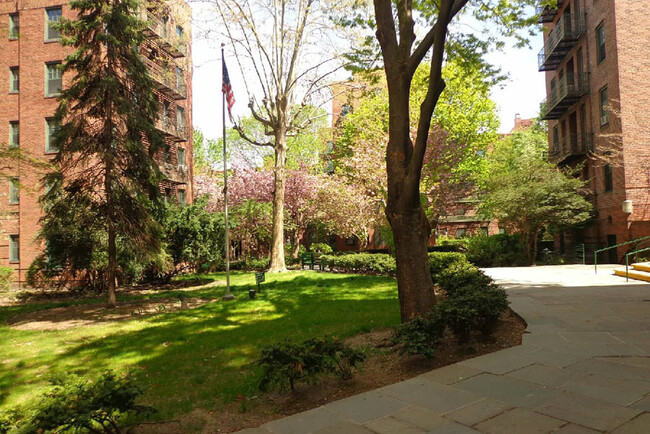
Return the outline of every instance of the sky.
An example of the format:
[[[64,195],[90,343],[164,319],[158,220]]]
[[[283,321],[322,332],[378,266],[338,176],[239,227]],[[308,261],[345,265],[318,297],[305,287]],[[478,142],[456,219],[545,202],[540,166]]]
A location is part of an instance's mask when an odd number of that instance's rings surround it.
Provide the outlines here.
[[[531,41],[532,48],[508,48],[502,52],[492,54],[487,58],[509,75],[509,80],[493,90],[492,99],[496,102],[501,122],[500,132],[509,132],[514,125],[515,114],[519,114],[523,118],[532,118],[538,115],[540,102],[545,98],[544,74],[538,72],[537,55],[542,46],[542,34]],[[202,130],[207,138],[216,139],[222,137],[221,82],[221,55],[219,42],[203,40],[195,31],[192,47],[193,65],[193,128]],[[232,55],[226,52],[226,60],[235,98],[235,104],[233,110],[235,117],[249,115],[247,105],[248,101],[241,74]],[[200,20],[201,14],[199,5],[192,3],[195,20]],[[226,127],[230,127],[229,120]]]

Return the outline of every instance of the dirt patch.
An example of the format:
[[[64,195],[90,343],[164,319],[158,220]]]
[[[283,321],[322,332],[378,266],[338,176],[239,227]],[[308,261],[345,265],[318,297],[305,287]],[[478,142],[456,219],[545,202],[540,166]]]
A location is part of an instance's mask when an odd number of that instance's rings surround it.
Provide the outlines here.
[[[137,426],[136,433],[156,433],[201,432],[205,433],[224,432],[232,432],[247,428],[257,427],[267,422],[304,411],[344,398],[408,379],[437,368],[521,344],[526,325],[518,315],[509,310],[502,316],[493,338],[484,342],[475,342],[470,346],[459,346],[452,335],[447,335],[437,349],[435,358],[430,360],[420,356],[401,355],[397,349],[390,342],[391,330],[377,331],[356,336],[347,340],[350,345],[362,348],[366,351],[368,358],[353,380],[347,382],[334,378],[323,379],[317,385],[299,387],[295,394],[287,393],[262,394],[252,397],[241,397],[238,401],[214,411],[196,410],[169,423],[155,423]]]
[[[93,299],[105,297],[105,294],[91,291],[73,291],[66,289],[34,289],[29,287],[25,287],[4,293],[0,292],[0,306],[11,306],[29,303],[48,302],[48,303],[59,302],[66,302]],[[117,290],[117,295],[146,295],[155,294],[156,292],[173,290],[180,291],[190,291],[217,286],[226,286],[225,280],[221,280],[217,281],[209,279],[190,279],[192,280],[176,281],[166,284],[144,284],[119,287]]]
[[[179,298],[166,298],[153,300],[141,300],[119,303],[115,309],[107,309],[104,304],[97,303],[55,308],[16,315],[7,320],[7,324],[15,329],[24,330],[63,330],[96,324],[131,319],[184,309]],[[186,298],[187,309],[193,309],[209,302],[218,301],[198,298]]]

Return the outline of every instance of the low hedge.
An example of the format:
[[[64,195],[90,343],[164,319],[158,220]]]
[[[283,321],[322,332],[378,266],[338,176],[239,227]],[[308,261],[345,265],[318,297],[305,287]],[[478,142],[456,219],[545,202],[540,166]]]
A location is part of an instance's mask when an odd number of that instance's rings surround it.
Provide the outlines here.
[[[329,269],[349,273],[391,275],[395,275],[396,271],[396,266],[395,259],[390,255],[386,254],[354,253],[356,254],[334,255],[322,255],[321,259]]]
[[[3,266],[0,266],[0,292],[7,291],[10,289],[12,280],[14,275],[14,272],[12,268]]]
[[[396,273],[396,265],[394,256],[386,254],[358,253],[353,254],[333,255],[322,255],[321,258],[329,269],[348,273],[371,274],[389,275],[394,276]],[[430,268],[434,283],[437,283],[441,274],[451,266],[470,266],[464,254],[456,252],[429,252],[428,256]]]

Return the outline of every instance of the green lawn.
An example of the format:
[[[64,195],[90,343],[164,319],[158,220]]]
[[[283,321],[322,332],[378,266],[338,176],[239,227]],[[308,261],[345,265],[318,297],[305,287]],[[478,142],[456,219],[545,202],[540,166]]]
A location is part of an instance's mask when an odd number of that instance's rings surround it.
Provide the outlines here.
[[[238,396],[255,394],[260,371],[250,365],[263,345],[289,338],[302,340],[327,334],[342,337],[397,324],[399,320],[399,309],[395,282],[392,278],[318,273],[311,270],[277,275],[267,274],[262,293],[254,300],[248,300],[248,288],[254,285],[254,273],[235,273],[231,280],[236,301],[223,303],[220,299],[226,289],[222,286],[185,292],[190,297],[212,298],[216,301],[191,310],[179,311],[59,331],[23,331],[9,328],[4,322],[12,315],[62,305],[34,303],[17,307],[0,307],[0,409],[30,400],[40,392],[52,375],[70,372],[91,376],[108,368],[120,371],[130,370],[136,373],[146,388],[145,401],[161,411],[156,418],[167,419],[198,407],[213,408]],[[152,292],[151,298],[167,297],[179,291]],[[226,278],[222,273],[207,276],[219,280]]]

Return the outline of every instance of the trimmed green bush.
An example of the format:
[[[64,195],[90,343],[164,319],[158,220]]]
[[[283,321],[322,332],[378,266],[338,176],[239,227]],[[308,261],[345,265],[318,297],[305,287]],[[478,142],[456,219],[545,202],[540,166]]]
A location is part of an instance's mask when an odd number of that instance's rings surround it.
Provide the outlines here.
[[[453,265],[457,264],[460,265],[470,265],[464,254],[457,252],[432,252],[428,254],[430,269],[434,283],[438,282],[440,274]]]
[[[444,319],[437,310],[424,317],[418,316],[412,320],[397,326],[394,331],[393,340],[394,344],[401,345],[400,352],[402,353],[423,355],[428,358],[434,358],[436,346],[444,334],[446,326]]]
[[[528,265],[520,243],[520,238],[518,234],[498,234],[489,236],[483,235],[471,237],[466,240],[466,254],[469,261],[480,267],[491,267],[514,266]]]
[[[14,273],[13,269],[9,267],[0,266],[0,292],[7,291],[10,289]]]
[[[263,373],[259,385],[260,390],[265,391],[273,387],[284,389],[288,384],[291,391],[295,391],[296,382],[315,382],[321,375],[335,373],[341,378],[346,380],[351,378],[356,367],[365,360],[365,354],[346,345],[339,340],[327,337],[310,339],[299,344],[287,341],[270,345],[262,349],[261,356],[254,364],[263,367]]]
[[[506,292],[495,284],[492,283],[486,286],[477,285],[457,288],[454,292],[439,304],[438,311],[444,322],[451,330],[461,343],[469,342],[472,332],[476,331],[482,333],[483,337],[488,337],[493,333],[498,320],[503,312],[508,308],[508,304]]]
[[[449,298],[455,296],[458,291],[470,289],[473,290],[480,290],[488,287],[493,284],[492,279],[475,266],[469,263],[458,262],[452,264],[447,268],[441,271],[437,276],[437,283],[446,293]]]
[[[348,273],[372,274],[389,275],[395,275],[396,271],[395,258],[387,254],[355,253],[356,254],[334,255],[322,255],[321,258],[327,265],[330,269]]]
[[[150,407],[137,405],[135,401],[143,392],[132,376],[120,376],[111,371],[107,371],[96,380],[92,382],[82,377],[71,375],[65,378],[51,381],[55,386],[43,395],[35,405],[22,411],[15,411],[0,420],[0,432],[18,432],[22,433],[41,432],[100,432],[117,434],[122,432],[120,424],[125,417],[131,414],[155,411]]]

